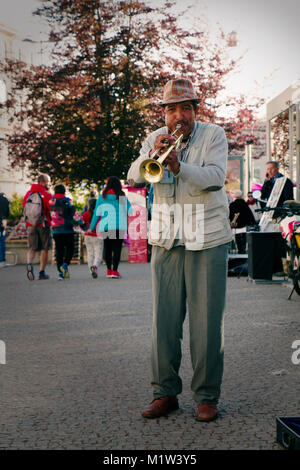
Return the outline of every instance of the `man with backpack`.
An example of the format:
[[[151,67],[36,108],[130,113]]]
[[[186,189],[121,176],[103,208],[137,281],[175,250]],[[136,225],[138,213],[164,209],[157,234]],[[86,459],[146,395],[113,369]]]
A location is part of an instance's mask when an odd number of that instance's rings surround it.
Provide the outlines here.
[[[41,252],[40,261],[40,270],[38,280],[46,280],[50,277],[45,273],[45,269],[48,259],[48,252],[51,247],[51,233],[50,226],[51,222],[50,211],[50,207],[49,203],[52,196],[48,191],[50,183],[50,177],[46,174],[40,174],[38,178],[37,184],[33,184],[23,199],[24,217],[26,223],[28,240],[27,267],[27,278],[31,281],[35,279],[33,266],[33,262],[36,252]]]
[[[62,280],[70,277],[68,267],[72,259],[74,251],[74,224],[73,219],[76,214],[76,209],[69,198],[65,196],[65,186],[62,184],[57,184],[54,189],[55,193],[50,202],[52,234],[55,241],[56,261],[58,272],[58,280]]]

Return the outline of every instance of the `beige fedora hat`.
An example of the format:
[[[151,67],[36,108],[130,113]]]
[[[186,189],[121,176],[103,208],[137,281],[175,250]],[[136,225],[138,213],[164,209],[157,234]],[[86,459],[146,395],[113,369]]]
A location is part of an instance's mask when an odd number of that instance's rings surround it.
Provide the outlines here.
[[[176,79],[168,81],[164,87],[163,98],[161,105],[163,105],[180,102],[191,100],[194,101],[199,102],[200,100],[195,93],[192,82],[188,79],[178,78],[180,79]]]

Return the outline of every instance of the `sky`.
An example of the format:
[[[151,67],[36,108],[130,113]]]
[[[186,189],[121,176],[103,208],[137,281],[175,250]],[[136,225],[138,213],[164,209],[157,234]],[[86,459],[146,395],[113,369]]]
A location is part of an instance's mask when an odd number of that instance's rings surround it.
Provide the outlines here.
[[[232,48],[232,54],[237,56],[242,53],[244,54],[239,71],[231,76],[228,91],[234,94],[236,90],[247,93],[261,93],[262,96],[272,98],[288,87],[292,83],[300,79],[300,55],[299,51],[300,41],[300,30],[299,26],[300,10],[300,0],[209,0],[203,10],[210,22],[218,22],[226,32],[236,31],[238,38],[238,48]],[[203,5],[204,1],[197,1],[198,8]]]
[[[192,5],[192,17],[203,15],[206,20],[207,26],[213,37],[218,26],[221,26],[225,33],[237,31],[238,44],[229,51],[233,58],[243,55],[239,68],[226,79],[226,94],[232,96],[243,94],[263,97],[268,101],[283,91],[294,82],[300,79],[300,55],[299,51],[300,39],[299,19],[300,15],[300,0],[177,0],[178,7]],[[39,5],[39,0],[0,0],[0,22],[7,24],[19,30],[22,36],[26,37],[31,36],[34,40],[45,39],[46,27],[42,25],[40,19],[32,18],[31,12]],[[155,3],[161,3],[161,0],[151,0]],[[202,22],[198,28],[202,28]]]

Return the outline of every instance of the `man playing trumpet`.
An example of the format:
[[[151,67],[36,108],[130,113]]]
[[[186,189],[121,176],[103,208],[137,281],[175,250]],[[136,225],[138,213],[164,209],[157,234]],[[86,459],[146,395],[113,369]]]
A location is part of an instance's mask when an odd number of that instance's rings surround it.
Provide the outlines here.
[[[228,202],[224,187],[227,158],[227,142],[223,129],[213,124],[197,122],[195,118],[199,100],[189,80],[180,78],[168,82],[164,88],[162,107],[166,125],[150,134],[143,144],[138,159],[129,167],[128,178],[130,185],[152,180],[143,169],[145,161],[153,155],[165,154],[167,148],[171,145],[171,150],[163,161],[164,169],[162,178],[154,184],[154,200],[149,238],[152,245],[153,325],[151,362],[152,372],[153,402],[141,413],[144,418],[157,418],[179,408],[177,395],[182,392],[182,381],[179,375],[181,359],[181,345],[183,324],[187,309],[189,314],[190,346],[193,374],[191,386],[197,406],[197,420],[209,421],[217,417],[223,370],[223,314],[225,303],[227,271],[227,247],[232,237],[228,216]],[[174,145],[181,134],[179,146]]]

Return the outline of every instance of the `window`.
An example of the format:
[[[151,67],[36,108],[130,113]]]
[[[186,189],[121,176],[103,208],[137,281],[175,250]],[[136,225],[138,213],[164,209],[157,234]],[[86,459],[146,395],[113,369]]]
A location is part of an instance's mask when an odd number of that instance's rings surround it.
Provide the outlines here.
[[[7,98],[7,91],[5,82],[1,79],[0,80],[0,104],[4,104],[6,102]]]
[[[4,60],[6,56],[6,49],[4,40],[0,39],[0,60]]]

